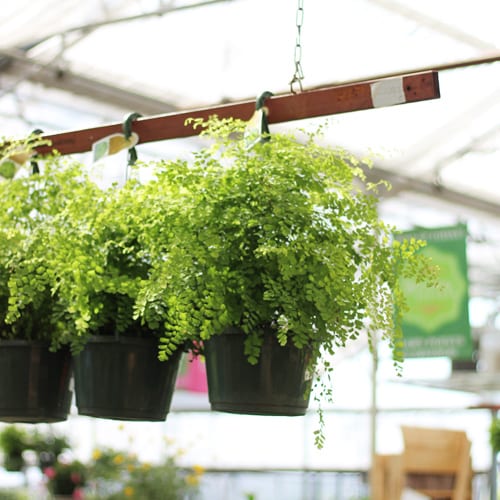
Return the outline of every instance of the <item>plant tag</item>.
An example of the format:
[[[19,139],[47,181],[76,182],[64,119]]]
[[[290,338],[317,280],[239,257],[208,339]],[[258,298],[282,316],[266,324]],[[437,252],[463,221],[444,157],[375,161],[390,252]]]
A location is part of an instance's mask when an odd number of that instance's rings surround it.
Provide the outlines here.
[[[128,140],[123,133],[116,133],[102,138],[92,144],[93,161],[96,162],[105,157],[119,152],[125,149],[129,149],[133,147],[138,143],[139,137],[137,133],[132,132]]]
[[[101,189],[105,190],[110,188],[113,186],[120,188],[124,185],[128,177],[127,154],[127,150],[125,149],[110,156],[106,156],[93,163],[90,169],[91,176],[94,181]]]

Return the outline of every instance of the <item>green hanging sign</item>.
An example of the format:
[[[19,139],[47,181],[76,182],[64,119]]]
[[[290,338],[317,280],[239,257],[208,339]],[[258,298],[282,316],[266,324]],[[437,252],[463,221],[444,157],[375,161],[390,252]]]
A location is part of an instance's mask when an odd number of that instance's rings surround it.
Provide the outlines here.
[[[469,297],[468,292],[469,285],[467,271],[466,243],[467,227],[463,224],[455,226],[426,229],[420,228],[397,235],[397,239],[412,238],[425,240],[428,244],[420,251],[432,259],[434,264],[439,266],[441,287],[432,289],[408,279],[402,279],[401,285],[410,309],[405,313],[403,321],[404,353],[405,357],[429,357],[446,356],[456,360],[470,360],[473,350],[468,308]]]

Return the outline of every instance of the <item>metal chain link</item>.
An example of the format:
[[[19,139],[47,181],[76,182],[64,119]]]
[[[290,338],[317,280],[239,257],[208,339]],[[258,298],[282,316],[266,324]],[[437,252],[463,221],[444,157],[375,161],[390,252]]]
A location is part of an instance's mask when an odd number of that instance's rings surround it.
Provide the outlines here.
[[[296,23],[297,31],[295,47],[294,52],[294,59],[295,71],[292,78],[290,82],[290,88],[291,92],[295,94],[296,92],[294,89],[294,84],[298,83],[301,92],[303,90],[302,83],[304,76],[301,61],[302,56],[301,33],[304,17],[304,0],[298,0],[298,5],[296,15]]]

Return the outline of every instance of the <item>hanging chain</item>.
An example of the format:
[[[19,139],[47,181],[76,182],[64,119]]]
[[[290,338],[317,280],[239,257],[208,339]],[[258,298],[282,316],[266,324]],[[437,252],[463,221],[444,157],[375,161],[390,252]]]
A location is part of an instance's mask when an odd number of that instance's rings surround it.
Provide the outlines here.
[[[298,83],[300,91],[303,91],[302,82],[304,76],[301,61],[302,56],[301,33],[304,17],[304,9],[303,0],[298,0],[298,5],[296,15],[296,23],[297,31],[295,47],[294,52],[294,59],[295,71],[291,81],[290,82],[290,88],[291,92],[295,94],[296,92],[294,89],[294,84]]]

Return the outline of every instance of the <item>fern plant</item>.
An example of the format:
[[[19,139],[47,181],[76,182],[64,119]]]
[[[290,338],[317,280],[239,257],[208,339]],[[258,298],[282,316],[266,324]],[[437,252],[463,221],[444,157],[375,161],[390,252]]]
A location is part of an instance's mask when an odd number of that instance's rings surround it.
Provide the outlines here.
[[[377,213],[378,187],[387,183],[369,184],[357,159],[343,151],[319,145],[317,133],[303,133],[300,141],[295,135],[273,134],[270,141],[258,142],[249,149],[244,122],[237,120],[219,120],[214,117],[207,121],[195,121],[193,125],[203,127],[202,135],[210,140],[207,146],[194,153],[192,158],[157,162],[148,166],[155,169],[155,179],[143,188],[142,224],[147,227],[143,242],[151,259],[151,268],[136,301],[136,316],[163,323],[159,357],[166,360],[187,337],[196,346],[234,326],[245,333],[245,353],[249,363],[257,364],[265,335],[271,330],[282,346],[289,344],[312,351],[310,371],[316,370],[322,360],[323,375],[316,378],[319,398],[333,394],[328,380],[331,366],[323,354],[332,355],[350,340],[366,334],[371,345],[375,335],[384,337],[392,347],[395,363],[402,361],[402,340],[401,321],[407,306],[399,285],[400,275],[437,286],[437,269],[418,251],[425,243],[421,241],[394,241],[395,228],[381,221]],[[320,409],[320,428],[315,432],[317,446],[322,447],[324,420]]]
[[[380,220],[377,210],[377,185],[367,183],[358,161],[345,152],[318,145],[316,133],[306,134],[301,142],[293,135],[273,134],[271,141],[256,144],[251,150],[244,135],[245,122],[212,118],[207,122],[195,122],[213,142],[196,153],[192,160],[165,161],[155,164],[155,179],[144,188],[143,224],[147,225],[144,243],[152,260],[151,270],[147,283],[138,296],[137,315],[164,322],[160,356],[167,358],[188,335],[195,340],[206,340],[235,325],[246,333],[246,352],[249,363],[258,362],[264,331],[270,325],[282,346],[290,342],[298,348],[313,348],[317,360],[322,350],[332,355],[349,340],[367,334],[369,338],[380,332],[392,346],[395,360],[401,360],[401,317],[407,307],[398,282],[399,276],[408,276],[434,285],[437,271],[417,250],[425,243],[418,241],[393,241],[394,228]]]
[[[18,271],[9,279],[12,299],[6,320],[12,321],[22,318],[24,311],[33,306],[34,296],[25,288],[26,277],[31,288],[49,290],[54,303],[54,317],[59,333],[58,342],[69,344],[75,354],[79,352],[92,335],[117,335],[132,336],[155,335],[158,323],[149,324],[134,317],[134,306],[142,281],[147,277],[150,263],[140,244],[140,238],[143,228],[137,225],[133,214],[141,210],[134,192],[139,186],[132,181],[123,189],[112,187],[103,191],[87,176],[83,176],[62,210],[49,220],[44,220],[33,229],[29,241],[29,255],[18,263]]]
[[[80,191],[85,177],[79,164],[70,159],[54,156],[44,161],[43,173],[29,175],[27,171],[19,171],[16,177],[12,176],[0,183],[0,238],[2,242],[2,252],[0,252],[0,338],[7,339],[38,340],[48,342],[55,348],[60,344],[66,332],[58,324],[59,312],[56,305],[57,301],[54,291],[51,287],[50,270],[46,264],[45,255],[49,249],[38,244],[39,233],[45,229],[50,230],[52,222],[68,205]],[[19,151],[20,146],[15,147],[13,141],[8,141],[7,149]],[[36,141],[32,140],[30,146],[37,145]],[[26,146],[26,141],[21,141],[19,145]]]

